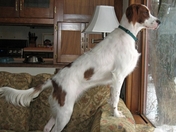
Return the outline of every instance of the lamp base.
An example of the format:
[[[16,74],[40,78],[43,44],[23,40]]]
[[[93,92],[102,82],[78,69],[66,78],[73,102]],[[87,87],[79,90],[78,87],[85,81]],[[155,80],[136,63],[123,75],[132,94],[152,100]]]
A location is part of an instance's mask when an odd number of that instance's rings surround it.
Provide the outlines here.
[[[105,32],[103,32],[102,35],[102,39],[93,39],[92,38],[91,43],[98,43],[102,41],[103,39],[104,41],[104,39],[108,34]]]

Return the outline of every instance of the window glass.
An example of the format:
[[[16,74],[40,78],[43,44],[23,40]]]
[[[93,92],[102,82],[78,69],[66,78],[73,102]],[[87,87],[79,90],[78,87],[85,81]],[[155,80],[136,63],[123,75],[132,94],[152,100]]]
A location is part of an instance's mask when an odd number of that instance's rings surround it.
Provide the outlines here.
[[[27,7],[33,7],[40,8],[38,7],[43,8],[48,8],[50,3],[50,0],[24,0],[24,6]]]
[[[146,74],[145,74],[147,79],[146,84],[146,97],[145,110],[144,112],[147,118],[157,127],[162,127],[163,132],[176,132],[176,75],[176,0],[149,0],[148,5],[152,13],[160,19],[162,23],[158,30],[152,31],[147,29],[147,47],[146,70]],[[157,12],[159,8],[159,13]]]
[[[15,0],[0,0],[0,7],[15,7]]]

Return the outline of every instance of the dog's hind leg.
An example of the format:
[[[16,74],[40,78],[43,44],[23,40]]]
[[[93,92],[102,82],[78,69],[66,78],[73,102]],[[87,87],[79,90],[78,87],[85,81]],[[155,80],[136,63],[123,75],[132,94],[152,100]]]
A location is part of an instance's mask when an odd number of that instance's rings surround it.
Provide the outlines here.
[[[67,124],[69,121],[71,117],[73,111],[74,103],[75,101],[73,100],[75,99],[71,100],[65,103],[64,106],[59,106],[57,110],[56,121],[55,120],[55,125],[52,131],[53,132],[61,132]]]
[[[114,72],[112,72],[113,78],[113,83],[111,87],[111,101],[113,109],[114,115],[116,117],[124,117],[123,113],[120,111],[118,111],[118,106],[120,94],[121,89],[124,79],[125,78],[119,75],[117,76],[118,75]]]
[[[53,127],[55,123],[55,119],[52,117],[51,117],[47,124],[45,126],[43,132],[50,132]]]

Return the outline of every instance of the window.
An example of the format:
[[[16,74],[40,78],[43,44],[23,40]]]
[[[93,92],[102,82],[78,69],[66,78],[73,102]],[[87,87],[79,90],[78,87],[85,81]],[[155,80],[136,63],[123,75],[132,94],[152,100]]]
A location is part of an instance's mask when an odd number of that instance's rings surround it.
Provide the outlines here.
[[[158,30],[152,31],[147,29],[147,45],[146,50],[147,48],[146,67],[146,99],[144,113],[146,116],[154,125],[159,127],[164,126],[162,129],[165,132],[176,132],[176,0],[148,0],[148,5],[150,9],[152,14],[157,15],[157,13],[162,23]],[[159,8],[159,13],[157,12]]]

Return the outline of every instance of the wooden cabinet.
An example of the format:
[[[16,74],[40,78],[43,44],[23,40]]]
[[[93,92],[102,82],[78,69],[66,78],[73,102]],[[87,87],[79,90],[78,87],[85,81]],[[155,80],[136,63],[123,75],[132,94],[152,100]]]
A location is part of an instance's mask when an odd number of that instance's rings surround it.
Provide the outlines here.
[[[0,23],[7,24],[23,24],[27,25],[29,24],[31,25],[38,24],[36,25],[41,24],[50,25],[54,24],[54,12],[56,11],[55,4],[55,0],[0,0]]]
[[[97,39],[101,38],[101,35],[89,35],[82,32],[85,28],[87,24],[88,23],[82,22],[58,22],[58,29],[57,40],[58,38],[55,54],[56,52],[57,59],[56,57],[56,62],[71,62],[75,60],[77,58],[82,54],[87,51],[88,51],[96,45],[96,43],[92,43],[91,40],[93,39]]]
[[[32,17],[39,18],[53,18],[54,10],[54,0],[21,0],[20,3],[20,17],[27,17],[34,18]]]
[[[92,44],[91,41],[92,38],[96,39],[100,39],[102,35],[91,35],[85,34],[81,32],[86,26],[90,20],[94,12],[96,6],[99,5],[105,5],[116,6],[117,3],[119,8],[120,6],[122,10],[122,2],[124,1],[116,2],[115,1],[115,0],[68,0],[60,0],[60,4],[58,3],[57,2],[60,11],[56,13],[55,18],[55,29],[54,36],[55,38],[54,43],[56,44],[54,50],[55,56],[54,60],[57,60],[53,63],[67,62],[71,62],[73,61],[82,54],[95,46],[97,44]]]
[[[39,26],[43,25],[45,26],[49,25],[50,26],[54,26],[54,54],[53,63],[68,62],[74,61],[76,58],[96,45],[91,43],[91,39],[97,39],[101,38],[101,35],[90,35],[82,33],[82,31],[86,26],[90,20],[92,16],[97,5],[107,5],[114,6],[118,19],[121,19],[122,13],[123,1],[115,0],[0,0],[0,24],[21,25],[30,25],[34,26],[39,25]]]
[[[18,6],[19,5],[19,1],[15,0],[0,0],[0,17],[19,17],[19,13],[17,5]]]
[[[0,8],[1,12],[0,13],[0,17],[6,17],[4,18],[10,17],[14,18],[15,17],[22,17],[39,18],[53,18],[54,2],[54,0],[22,0],[0,0]]]
[[[75,1],[71,0],[64,0],[64,6],[63,13],[66,14],[75,14],[88,15],[92,15],[94,12],[95,7],[98,5],[109,5],[114,6],[114,0],[73,0]]]
[[[58,22],[58,35],[57,37],[58,39],[56,55],[57,53],[57,62],[71,62],[73,61],[87,50],[89,50],[88,39],[86,36],[86,34],[82,33],[86,25],[86,23],[81,23],[63,22]]]

